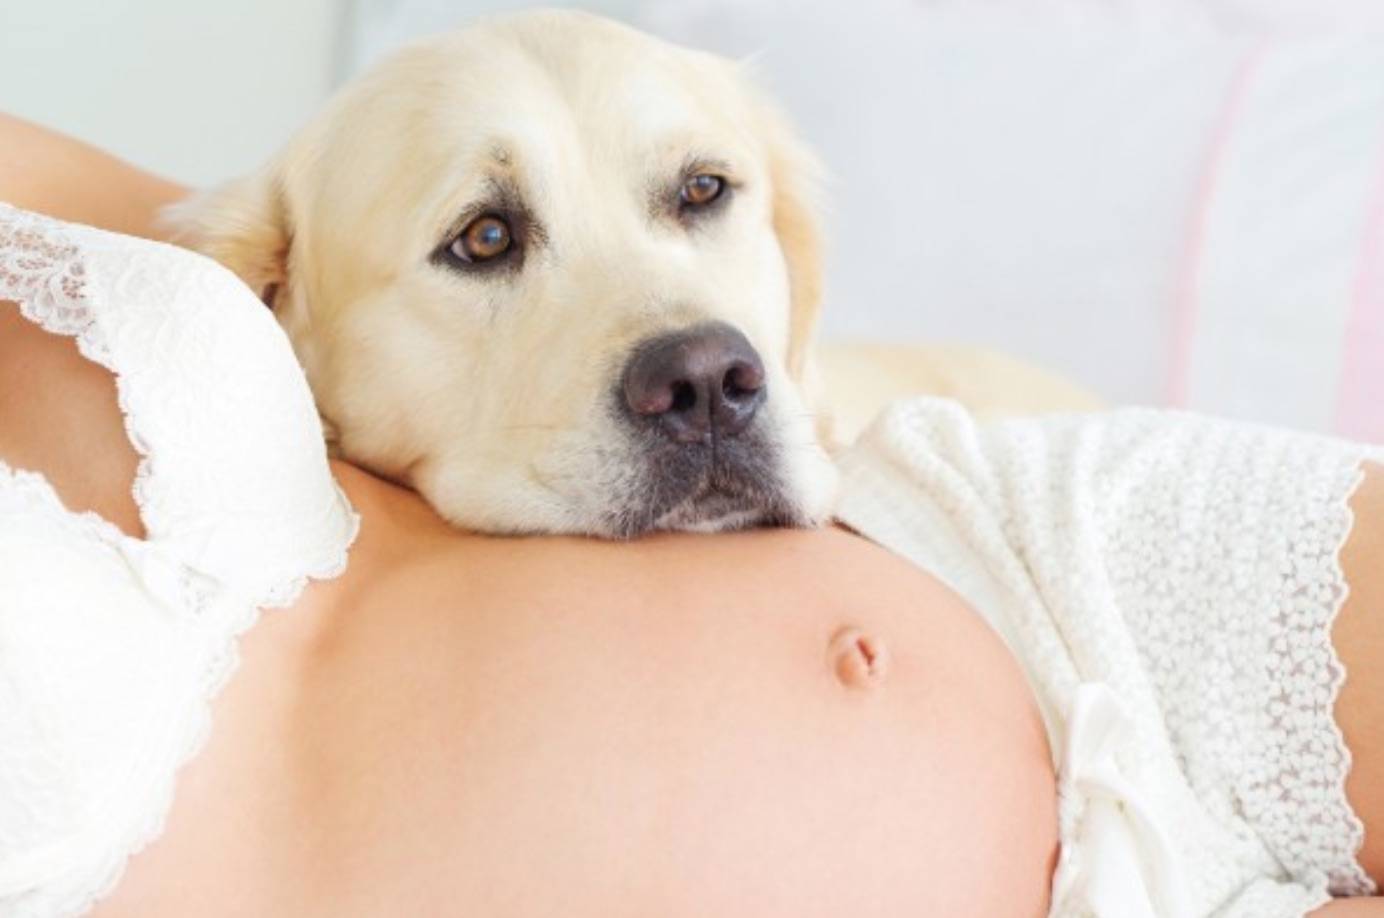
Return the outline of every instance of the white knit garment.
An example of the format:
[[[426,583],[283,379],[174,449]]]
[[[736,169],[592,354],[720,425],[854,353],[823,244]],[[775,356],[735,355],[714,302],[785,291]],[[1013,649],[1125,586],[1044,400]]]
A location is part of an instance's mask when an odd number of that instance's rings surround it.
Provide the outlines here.
[[[148,538],[133,539],[94,514],[69,512],[39,469],[21,470],[0,462],[0,917],[51,918],[82,913],[118,881],[128,857],[159,834],[172,799],[176,770],[200,748],[209,727],[208,705],[235,665],[235,637],[255,622],[260,606],[289,604],[309,577],[333,576],[342,569],[358,520],[331,476],[314,404],[288,342],[261,302],[231,274],[209,260],[176,248],[61,223],[0,205],[0,300],[16,301],[23,315],[53,333],[74,336],[83,355],[113,371],[128,434],[141,459],[133,490]]]
[[[954,403],[926,398],[893,406],[843,457],[842,521],[941,577],[991,621],[1023,664],[1046,716],[1059,769],[1061,853],[1051,914],[1061,916],[1300,916],[1335,895],[1370,893],[1374,886],[1355,861],[1364,830],[1344,796],[1350,758],[1332,712],[1344,676],[1329,635],[1348,590],[1337,558],[1353,524],[1349,501],[1362,476],[1362,461],[1380,452],[1341,441],[1178,414],[1136,410],[979,425]]]

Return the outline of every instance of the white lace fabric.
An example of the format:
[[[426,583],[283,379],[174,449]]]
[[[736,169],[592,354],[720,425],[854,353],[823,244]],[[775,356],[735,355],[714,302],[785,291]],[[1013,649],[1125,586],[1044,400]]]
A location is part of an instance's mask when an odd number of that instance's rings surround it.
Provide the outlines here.
[[[128,857],[161,832],[179,767],[199,750],[209,726],[208,705],[235,666],[235,638],[255,621],[260,607],[291,604],[308,577],[329,578],[342,571],[359,522],[331,475],[310,393],[284,336],[257,298],[223,268],[181,249],[62,223],[0,204],[0,299],[16,302],[23,316],[53,333],[74,336],[83,355],[113,371],[129,438],[141,458],[133,490],[147,538],[133,539],[96,515],[68,511],[41,472],[0,465],[0,917],[80,915],[116,883]]]
[[[1374,450],[1340,441],[1184,415],[1143,410],[978,425],[954,403],[926,399],[899,405],[885,414],[843,458],[843,521],[942,577],[991,621],[1024,666],[1047,719],[1059,768],[1062,853],[1054,883],[1053,915],[1299,917],[1335,895],[1369,894],[1375,887],[1355,859],[1364,833],[1344,794],[1351,758],[1333,714],[1344,672],[1331,643],[1331,628],[1348,592],[1338,557],[1353,524],[1349,501]]]

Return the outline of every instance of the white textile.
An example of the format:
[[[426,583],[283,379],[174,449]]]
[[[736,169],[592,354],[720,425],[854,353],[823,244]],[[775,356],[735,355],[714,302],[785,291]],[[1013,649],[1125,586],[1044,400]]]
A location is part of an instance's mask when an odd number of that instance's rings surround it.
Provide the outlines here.
[[[1299,916],[1336,894],[1371,893],[1373,885],[1355,860],[1363,829],[1344,796],[1350,758],[1332,711],[1343,677],[1330,632],[1347,590],[1337,556],[1353,524],[1349,503],[1371,450],[1342,441],[1185,415],[1138,410],[979,425],[954,403],[926,398],[892,407],[843,458],[843,522],[940,576],[988,618],[1022,662],[1044,710],[1059,766],[1062,854],[1054,884],[1054,916]]]
[[[83,355],[113,371],[128,434],[142,460],[133,490],[148,537],[133,539],[96,515],[68,511],[41,472],[0,464],[0,917],[47,918],[82,913],[118,880],[127,858],[159,833],[170,804],[176,772],[199,748],[208,729],[208,705],[235,665],[235,637],[254,622],[260,606],[289,604],[309,577],[330,577],[343,569],[357,519],[331,476],[312,398],[287,341],[262,304],[234,276],[209,260],[176,248],[61,223],[0,204],[0,300],[16,301],[23,315],[51,332],[75,337]]]

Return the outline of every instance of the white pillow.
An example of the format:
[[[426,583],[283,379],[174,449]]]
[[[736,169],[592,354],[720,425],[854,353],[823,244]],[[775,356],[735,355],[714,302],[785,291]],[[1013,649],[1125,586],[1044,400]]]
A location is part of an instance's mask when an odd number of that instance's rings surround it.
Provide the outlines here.
[[[750,55],[835,173],[827,329],[833,336],[956,340],[997,346],[1066,372],[1112,400],[1168,404],[1384,441],[1384,41],[1373,35],[1384,15],[1347,2],[1316,6],[1316,17],[1281,3],[916,2],[876,0],[869,5],[755,0],[658,0],[643,4],[636,23],[678,41],[739,56]],[[1317,31],[1311,41],[1278,36],[1309,24]],[[1331,29],[1342,21],[1359,25],[1349,35]]]

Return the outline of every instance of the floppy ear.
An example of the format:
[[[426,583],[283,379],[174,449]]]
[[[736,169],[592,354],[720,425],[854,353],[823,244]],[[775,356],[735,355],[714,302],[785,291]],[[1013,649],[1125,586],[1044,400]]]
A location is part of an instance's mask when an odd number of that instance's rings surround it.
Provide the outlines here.
[[[821,188],[825,171],[817,157],[795,134],[782,114],[773,110],[764,120],[768,130],[767,145],[772,196],[773,224],[787,268],[790,291],[789,341],[786,362],[789,373],[799,385],[809,408],[816,414],[818,433],[824,443],[831,443],[831,421],[824,396],[816,352],[818,323],[823,297],[823,239],[820,214]]]
[[[224,265],[240,277],[262,300],[272,307],[274,295],[287,279],[287,266],[292,237],[283,191],[276,168],[270,166],[256,173],[194,195],[165,209],[160,218],[171,231],[175,241],[210,257]]]

